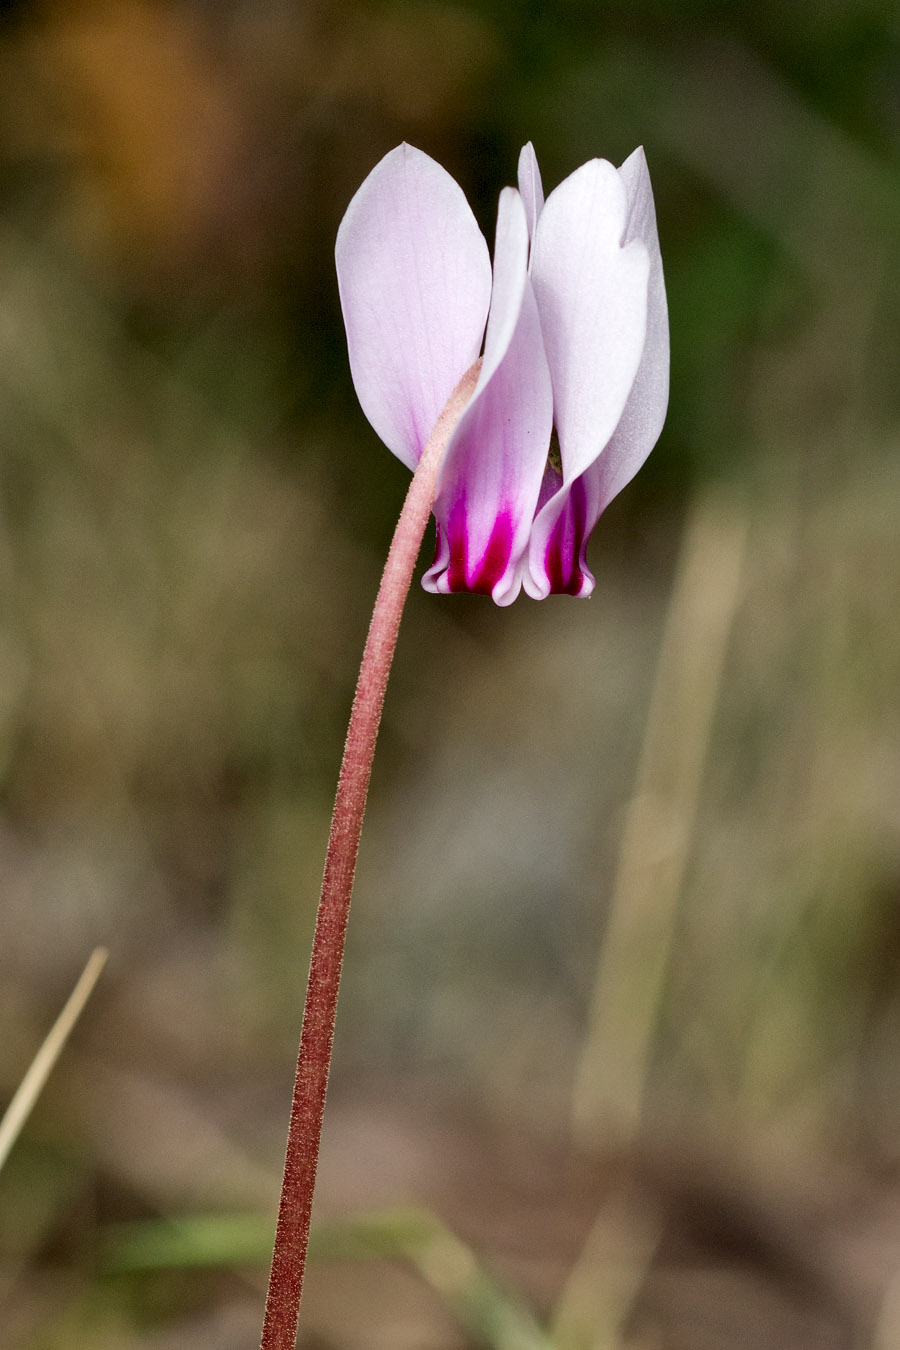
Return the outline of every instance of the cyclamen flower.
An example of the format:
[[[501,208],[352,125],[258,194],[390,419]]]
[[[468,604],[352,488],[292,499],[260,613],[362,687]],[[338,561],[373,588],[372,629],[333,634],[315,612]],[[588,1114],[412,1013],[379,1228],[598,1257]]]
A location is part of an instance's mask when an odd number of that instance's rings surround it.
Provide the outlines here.
[[[636,150],[618,170],[605,160],[591,160],[565,180],[544,200],[537,160],[529,143],[519,157],[518,188],[500,193],[492,274],[485,240],[459,186],[433,159],[405,144],[390,152],[372,171],[351,201],[337,235],[336,262],[353,382],[363,410],[380,439],[412,469],[451,392],[485,347],[476,387],[446,448],[434,504],[437,529],[436,556],[422,583],[431,592],[488,592],[499,605],[511,604],[522,587],[536,599],[555,593],[589,596],[595,583],[584,558],[588,540],[603,510],[641,467],[662,429],[668,397],[669,343],[665,292],[651,187],[642,149]],[[550,446],[554,427],[559,453]]]

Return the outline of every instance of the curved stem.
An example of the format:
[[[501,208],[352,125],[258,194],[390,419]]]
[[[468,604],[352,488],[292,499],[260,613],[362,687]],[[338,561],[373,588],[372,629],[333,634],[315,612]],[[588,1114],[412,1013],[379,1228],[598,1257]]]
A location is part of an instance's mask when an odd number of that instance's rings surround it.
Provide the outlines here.
[[[385,565],[362,658],[338,782],[316,923],[287,1141],[283,1181],[260,1350],[294,1350],[302,1288],[348,914],[373,757],[387,683],[406,597],[434,498],[438,472],[449,438],[474,390],[481,364],[480,359],[466,372],[449,399],[423,451],[404,502]]]

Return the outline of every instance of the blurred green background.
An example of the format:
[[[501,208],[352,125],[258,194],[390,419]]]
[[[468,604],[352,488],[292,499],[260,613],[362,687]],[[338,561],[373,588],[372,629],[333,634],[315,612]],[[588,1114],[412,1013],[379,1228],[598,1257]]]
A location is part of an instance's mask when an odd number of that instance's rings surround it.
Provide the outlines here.
[[[592,546],[596,596],[496,609],[484,598],[411,596],[389,695],[355,893],[301,1344],[308,1350],[900,1348],[900,462],[900,11],[886,0],[556,2],[321,0],[6,0],[0,22],[0,1102],[9,1101],[95,944],[110,947],[109,967],[0,1178],[0,1343],[5,1350],[251,1348],[257,1341],[313,916],[343,732],[371,603],[407,476],[365,424],[349,380],[331,253],[345,203],[377,159],[403,138],[436,156],[462,183],[490,240],[497,197],[531,138],[548,188],[594,154],[618,161],[644,143],[656,196],[672,323],[672,396],[667,427],[647,466],[604,516]]]

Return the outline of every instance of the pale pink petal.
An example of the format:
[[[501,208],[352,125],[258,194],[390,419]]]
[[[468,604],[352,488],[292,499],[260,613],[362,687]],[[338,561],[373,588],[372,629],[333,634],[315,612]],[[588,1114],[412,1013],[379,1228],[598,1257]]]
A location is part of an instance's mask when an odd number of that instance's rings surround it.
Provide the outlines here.
[[[639,240],[647,250],[650,262],[646,333],[640,364],[621,418],[597,464],[600,475],[601,511],[605,508],[641,467],[658,439],[666,416],[669,388],[669,333],[666,296],[652,191],[643,148],[638,148],[619,169],[628,197],[628,216],[625,241]]]
[[[426,589],[436,592],[472,591],[491,594],[498,604],[510,604],[520,591],[522,566],[546,462],[552,424],[552,393],[535,299],[527,275],[528,237],[524,205],[515,189],[505,189],[500,198],[494,265],[494,288],[486,335],[484,361],[475,392],[452,437],[443,462],[434,511],[439,525],[435,562],[422,581]]]
[[[540,172],[533,145],[529,141],[521,151],[518,163],[518,184],[525,208],[529,239],[533,240],[538,219],[544,204],[544,197]]]
[[[646,246],[638,237],[626,243],[629,204],[625,181],[609,162],[594,159],[577,170],[549,195],[538,221],[532,252],[532,276],[553,385],[555,414],[565,482],[572,483],[604,450],[622,415],[640,363],[646,333],[649,260]]]
[[[390,152],[371,172],[352,199],[339,229],[336,244],[337,273],[354,385],[363,410],[380,439],[412,469],[449,395],[479,353],[491,292],[491,270],[487,246],[460,187],[444,169],[424,153],[405,144]]]
[[[592,592],[595,581],[585,562],[586,544],[602,512],[642,465],[656,441],[665,418],[669,378],[669,343],[666,298],[651,187],[643,151],[638,149],[618,171],[625,189],[627,206],[623,242],[627,247],[636,241],[646,249],[649,260],[646,333],[639,366],[621,417],[607,444],[579,476],[564,485],[559,475],[548,471],[530,541],[527,573],[523,583],[528,594],[540,599],[554,591],[584,596]]]

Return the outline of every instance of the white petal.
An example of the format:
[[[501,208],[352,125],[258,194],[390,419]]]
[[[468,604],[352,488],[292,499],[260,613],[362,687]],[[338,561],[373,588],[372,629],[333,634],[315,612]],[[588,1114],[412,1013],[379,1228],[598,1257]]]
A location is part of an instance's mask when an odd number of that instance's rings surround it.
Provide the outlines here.
[[[629,203],[624,179],[608,161],[593,160],[578,169],[550,194],[538,221],[532,251],[532,276],[553,385],[555,414],[565,482],[570,483],[603,452],[624,411],[641,359],[647,325],[647,294],[650,263],[646,246],[639,238],[626,242]]]
[[[657,440],[665,420],[669,389],[669,333],[666,296],[652,190],[643,149],[639,148],[622,165],[619,172],[626,188],[628,203],[626,241],[639,240],[647,250],[650,262],[646,335],[639,368],[619,423],[596,466],[600,474],[600,508],[601,512],[642,466]]]
[[[525,208],[529,239],[533,240],[538,219],[544,204],[544,197],[540,172],[532,143],[528,142],[521,151],[518,163],[518,184]]]
[[[350,202],[336,238],[336,263],[353,380],[362,409],[384,443],[409,467],[414,467],[448,397],[479,352],[490,300],[491,270],[487,246],[461,189],[440,165],[420,151],[404,144],[392,151],[374,168]]]

